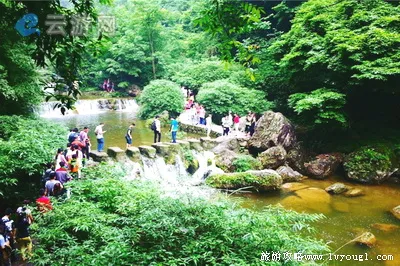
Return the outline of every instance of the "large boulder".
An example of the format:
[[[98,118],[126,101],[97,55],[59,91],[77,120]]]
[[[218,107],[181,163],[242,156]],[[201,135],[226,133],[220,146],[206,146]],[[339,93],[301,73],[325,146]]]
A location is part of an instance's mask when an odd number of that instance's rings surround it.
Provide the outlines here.
[[[305,178],[303,175],[298,172],[293,170],[291,167],[287,166],[281,166],[276,170],[279,175],[283,178],[283,182],[285,183],[290,182],[297,182]]]
[[[363,183],[372,184],[377,184],[381,183],[390,177],[397,169],[392,169],[392,164],[389,155],[387,151],[383,151],[372,147],[365,147],[354,152],[349,154],[344,160],[344,168],[347,178]]]
[[[391,212],[396,218],[400,220],[400,205],[396,207],[391,210]]]
[[[239,152],[240,148],[240,144],[237,138],[233,138],[229,137],[228,138],[224,137],[220,137],[216,139],[218,143],[218,144],[214,149],[213,147],[212,151],[217,154],[222,152],[225,150],[230,150],[235,152]]]
[[[336,171],[337,167],[341,164],[343,160],[343,156],[339,153],[334,153],[330,154],[322,154],[315,157],[315,159],[309,162],[304,164],[306,169],[306,173],[312,177],[318,179],[324,179],[331,175]]]
[[[263,152],[259,154],[258,159],[264,169],[274,169],[284,164],[287,152],[285,150],[282,146],[276,146],[270,148]]]
[[[222,169],[224,172],[228,172],[232,171],[232,164],[235,159],[237,156],[238,155],[234,152],[230,150],[221,150],[215,157],[215,163],[217,167]]]
[[[295,170],[303,174],[307,173],[306,172],[304,164],[309,161],[310,157],[309,156],[303,147],[302,147],[300,142],[297,142],[291,149],[287,151],[286,159],[286,163]]]
[[[281,145],[287,150],[294,145],[296,141],[296,137],[294,127],[287,118],[280,113],[273,112],[268,110],[256,123],[255,132],[248,142],[249,146],[249,151],[254,154],[256,154],[264,151],[271,147]]]
[[[264,170],[256,171],[253,170],[239,173],[228,173],[213,175],[207,178],[206,183],[207,184],[213,187],[223,189],[237,189],[247,187],[251,187],[251,189],[261,192],[276,190],[280,188],[282,184],[282,179],[276,171],[272,170]]]

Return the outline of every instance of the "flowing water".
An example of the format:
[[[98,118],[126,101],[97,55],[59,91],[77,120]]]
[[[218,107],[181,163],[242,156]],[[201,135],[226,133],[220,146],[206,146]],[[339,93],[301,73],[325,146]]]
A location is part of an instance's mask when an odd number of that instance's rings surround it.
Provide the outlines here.
[[[309,213],[322,213],[327,217],[314,225],[317,237],[324,240],[334,251],[353,239],[362,231],[370,231],[377,237],[377,245],[372,248],[362,247],[352,242],[346,245],[334,254],[340,255],[351,254],[368,256],[366,261],[347,260],[343,257],[334,257],[324,256],[328,265],[400,265],[400,228],[388,232],[377,229],[374,224],[380,223],[400,226],[400,222],[393,217],[388,211],[400,204],[400,184],[385,184],[377,186],[367,186],[346,182],[342,177],[334,176],[325,181],[308,179],[301,182],[309,186],[323,189],[337,181],[356,188],[360,188],[365,192],[365,196],[350,198],[338,195],[321,198],[311,196],[301,199],[294,193],[276,192],[262,195],[258,194],[243,194],[234,196],[233,199],[240,201],[241,206],[259,211],[269,204],[280,204],[286,208]],[[88,126],[91,130],[89,134],[94,149],[96,145],[93,129],[101,122],[105,123],[104,129],[105,147],[116,146],[124,149],[126,144],[124,136],[130,123],[135,122],[136,126],[133,132],[133,146],[153,144],[153,133],[145,122],[136,119],[137,105],[134,100],[123,100],[115,103],[116,111],[104,110],[98,100],[80,101],[76,112],[71,112],[65,116],[61,115],[58,110],[52,110],[52,103],[43,104],[40,112],[43,117],[71,128]],[[181,157],[177,156],[175,165],[167,165],[162,158],[150,159],[142,157],[142,164],[134,163],[127,163],[131,174],[130,178],[140,177],[160,181],[172,197],[176,191],[187,194],[208,197],[215,191],[203,187],[193,186],[199,184],[204,174],[216,165],[207,166],[207,160],[213,160],[213,154],[209,152],[194,153],[195,158],[199,160],[199,169],[192,177],[186,173]],[[379,255],[392,255],[394,260],[381,261]],[[163,131],[162,141],[170,141],[168,130]],[[189,137],[201,137],[195,135]]]

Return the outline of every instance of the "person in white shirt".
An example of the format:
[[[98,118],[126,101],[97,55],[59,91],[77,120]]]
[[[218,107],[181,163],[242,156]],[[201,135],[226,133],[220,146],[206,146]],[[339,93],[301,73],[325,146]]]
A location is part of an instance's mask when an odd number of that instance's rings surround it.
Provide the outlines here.
[[[103,130],[104,123],[101,123],[96,127],[95,132],[98,145],[97,150],[99,151],[97,152],[102,152],[104,147],[104,138],[103,134],[107,132]]]
[[[212,116],[210,113],[206,119],[206,123],[207,137],[209,138],[210,136],[212,124]]]
[[[154,136],[154,143],[159,142],[161,142],[161,124],[159,118],[159,116],[157,115],[154,120],[155,125]]]

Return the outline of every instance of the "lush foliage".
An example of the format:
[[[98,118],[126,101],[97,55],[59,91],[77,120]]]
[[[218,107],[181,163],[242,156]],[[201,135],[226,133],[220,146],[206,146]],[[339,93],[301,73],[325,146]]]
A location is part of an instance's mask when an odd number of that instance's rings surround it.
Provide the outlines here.
[[[65,142],[64,138],[66,129],[56,124],[45,121],[33,119],[26,119],[14,116],[1,116],[0,119],[0,172],[0,193],[7,197],[12,196],[5,192],[10,190],[12,185],[20,185],[32,182],[34,183],[40,180],[38,177],[42,172],[45,163],[52,162],[54,156],[57,149],[65,146]]]
[[[177,116],[182,111],[184,104],[183,94],[182,93],[179,86],[173,82],[166,80],[152,80],[149,85],[145,86],[140,97],[139,102],[141,103],[140,112],[140,116],[145,119],[148,118],[153,117],[160,114],[164,111],[168,111],[171,116]]]
[[[40,99],[41,91],[39,87],[45,84],[39,82],[37,70],[32,62],[33,58],[38,66],[43,67],[62,77],[52,80],[56,83],[54,87],[55,93],[50,93],[46,99],[54,98],[60,102],[61,111],[70,108],[80,93],[79,89],[72,84],[77,79],[79,67],[87,47],[99,45],[100,41],[95,37],[90,36],[90,32],[86,32],[81,36],[74,36],[70,33],[73,29],[73,25],[67,22],[78,16],[87,15],[91,22],[97,21],[97,12],[94,6],[94,1],[77,2],[72,0],[68,7],[59,1],[38,1],[35,5],[25,2],[19,2],[0,0],[0,7],[1,11],[0,18],[2,22],[0,29],[0,55],[0,99],[6,103],[2,112],[7,114],[14,113],[26,113],[32,105],[37,104]],[[29,13],[35,14],[37,20],[36,31],[32,35],[23,37],[15,29],[16,24],[22,17]],[[49,14],[56,14],[64,16],[66,25],[60,27],[65,30],[65,34],[52,35],[46,32],[50,27],[45,23]],[[100,0],[99,3],[109,3],[109,0]],[[30,24],[35,24],[31,18]],[[47,78],[46,82],[51,81]],[[16,105],[17,101],[20,106]]]
[[[244,172],[250,170],[257,170],[261,168],[261,166],[258,160],[255,158],[249,155],[242,155],[235,157],[235,158],[232,162],[232,167],[235,173],[236,172]]]
[[[328,251],[322,242],[301,236],[301,231],[313,231],[307,223],[322,218],[318,215],[300,214],[274,207],[270,207],[261,212],[256,213],[249,210],[237,208],[221,199],[210,201],[178,195],[174,199],[166,196],[155,186],[140,180],[128,181],[117,177],[123,175],[121,168],[104,165],[86,172],[87,179],[67,184],[72,189],[72,198],[64,202],[54,204],[56,209],[38,218],[32,227],[34,237],[38,242],[35,249],[34,265],[157,265],[261,265],[260,256],[262,251],[317,253]],[[282,257],[279,263],[283,263]]]
[[[206,106],[208,112],[219,116],[227,114],[231,111],[240,115],[241,116],[245,115],[249,110],[257,113],[261,113],[272,108],[272,103],[265,99],[265,93],[252,89],[245,88],[232,83],[226,80],[219,80],[214,82],[204,84],[201,88],[197,96],[197,101],[205,106]]]
[[[310,93],[298,93],[290,95],[288,102],[289,107],[293,108],[294,111],[307,123],[312,125],[315,124],[338,124],[341,126],[345,126],[347,123],[343,108],[345,104],[345,94],[339,93],[325,88],[321,88],[313,91]],[[314,121],[307,121],[308,118]]]

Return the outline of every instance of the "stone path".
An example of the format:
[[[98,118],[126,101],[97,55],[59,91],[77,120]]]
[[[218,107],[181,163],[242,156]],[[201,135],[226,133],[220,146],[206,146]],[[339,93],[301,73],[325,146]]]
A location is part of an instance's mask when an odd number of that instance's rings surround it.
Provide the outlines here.
[[[190,112],[189,110],[185,110],[185,111],[181,113],[182,114],[178,117],[178,121],[181,123],[194,126],[201,128],[205,128],[205,125],[195,124],[198,122],[196,121],[192,121],[191,117]],[[232,127],[229,134],[230,137],[245,138],[246,136],[247,135],[243,132],[241,131],[235,132]],[[212,124],[211,130],[215,132],[216,132],[222,136],[223,132],[222,126],[220,125]]]

